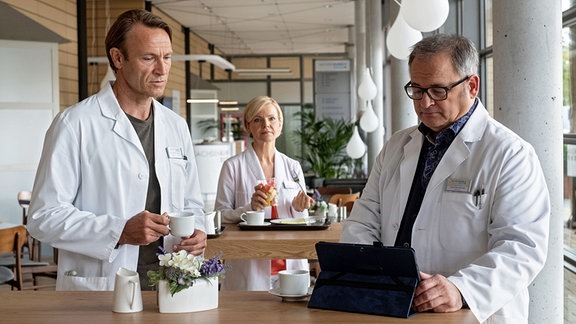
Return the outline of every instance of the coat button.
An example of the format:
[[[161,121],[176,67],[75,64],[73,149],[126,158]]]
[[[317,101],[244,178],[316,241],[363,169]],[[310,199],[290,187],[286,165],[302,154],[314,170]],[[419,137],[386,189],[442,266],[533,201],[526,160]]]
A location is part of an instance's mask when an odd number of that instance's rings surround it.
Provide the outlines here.
[[[399,226],[398,225],[396,222],[395,224],[392,225],[394,226],[392,226],[395,231],[397,231]]]
[[[138,176],[138,177],[140,180],[144,179],[144,174],[143,173],[139,173]]]

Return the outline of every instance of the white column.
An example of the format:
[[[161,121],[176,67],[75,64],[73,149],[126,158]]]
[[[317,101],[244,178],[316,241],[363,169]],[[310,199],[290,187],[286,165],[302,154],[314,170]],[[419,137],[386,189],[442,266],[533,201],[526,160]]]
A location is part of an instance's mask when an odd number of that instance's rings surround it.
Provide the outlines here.
[[[496,119],[509,127],[534,146],[542,165],[549,188],[551,200],[551,222],[549,248],[547,261],[543,270],[530,287],[530,323],[563,323],[563,252],[562,189],[563,168],[562,135],[562,90],[561,1],[521,0],[509,0],[505,1],[493,1],[494,95],[494,114]]]
[[[350,116],[353,116],[353,120],[357,119],[357,103],[358,105],[357,95],[355,95],[358,84],[358,80],[356,76],[357,66],[356,55],[357,57],[356,48],[356,29],[353,25],[348,28],[348,35],[349,39],[346,46],[346,50],[347,56],[350,61],[350,87],[351,91],[350,100]]]
[[[357,0],[355,3],[355,31],[356,63],[355,67],[356,67],[355,74],[358,81],[353,89],[353,94],[356,98],[356,107],[353,122],[361,117],[360,112],[364,111],[366,105],[363,99],[358,96],[358,88],[359,82],[362,78],[362,74],[366,66],[366,30],[365,7],[365,0]]]
[[[370,172],[375,159],[382,148],[384,143],[384,135],[383,118],[384,114],[383,99],[383,49],[384,45],[382,29],[382,5],[381,1],[368,1],[366,4],[367,27],[368,31],[367,50],[370,54],[370,59],[368,65],[372,70],[374,82],[377,88],[377,96],[372,101],[375,114],[377,115],[379,124],[378,128],[374,131],[368,134],[368,172]]]

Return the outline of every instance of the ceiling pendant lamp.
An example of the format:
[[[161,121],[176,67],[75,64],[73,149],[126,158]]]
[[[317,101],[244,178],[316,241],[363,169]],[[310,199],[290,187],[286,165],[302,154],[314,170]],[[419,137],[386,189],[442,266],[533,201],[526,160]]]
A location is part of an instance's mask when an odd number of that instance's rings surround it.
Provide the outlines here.
[[[421,32],[410,27],[404,19],[402,13],[404,9],[404,3],[408,0],[404,0],[397,17],[388,32],[386,39],[386,46],[391,55],[400,60],[407,60],[410,53],[410,48],[415,44],[422,39],[422,34]]]
[[[418,31],[423,32],[430,32],[435,30],[442,26],[446,20],[449,14],[449,0],[402,0],[400,13],[408,25]]]
[[[362,157],[365,153],[366,150],[365,145],[360,136],[358,131],[358,127],[355,125],[353,130],[353,134],[348,143],[346,147],[346,151],[348,155],[349,156],[353,159],[357,159]]]
[[[368,101],[366,108],[366,109],[363,113],[360,119],[360,126],[364,131],[368,132],[372,132],[376,130],[378,126],[378,116],[375,114],[371,101]]]
[[[364,100],[371,100],[376,97],[377,93],[377,88],[375,84],[370,75],[370,73],[369,68],[365,68],[365,70],[362,76],[362,79],[359,85],[358,90],[358,96]]]

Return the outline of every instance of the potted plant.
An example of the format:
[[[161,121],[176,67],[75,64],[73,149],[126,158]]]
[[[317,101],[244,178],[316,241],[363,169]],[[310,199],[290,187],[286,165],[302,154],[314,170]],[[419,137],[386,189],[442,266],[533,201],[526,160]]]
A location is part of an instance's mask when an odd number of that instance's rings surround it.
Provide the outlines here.
[[[160,266],[158,271],[151,270],[147,272],[150,284],[157,287],[159,311],[162,313],[173,313],[192,312],[218,308],[218,278],[223,276],[225,272],[224,266],[221,263],[218,256],[209,259],[205,259],[201,256],[195,256],[184,250],[177,252],[168,253],[161,247],[158,256]]]
[[[354,123],[348,122],[341,119],[337,119],[325,118],[318,121],[313,107],[308,104],[301,112],[295,113],[301,120],[302,124],[300,130],[295,131],[296,140],[299,141],[302,147],[302,156],[298,156],[304,161],[304,167],[308,166],[316,178],[341,178],[349,175],[353,170],[353,160],[346,154],[345,149],[349,140],[352,135]]]

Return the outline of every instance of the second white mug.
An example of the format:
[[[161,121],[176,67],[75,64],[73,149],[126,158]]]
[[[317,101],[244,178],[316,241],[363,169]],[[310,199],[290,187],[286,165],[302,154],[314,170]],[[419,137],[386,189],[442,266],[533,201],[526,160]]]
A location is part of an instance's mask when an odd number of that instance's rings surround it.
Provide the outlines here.
[[[244,213],[240,217],[242,221],[246,222],[247,225],[263,225],[264,223],[264,211],[248,211]]]
[[[288,296],[302,296],[307,295],[309,289],[310,283],[310,275],[308,270],[283,270],[278,273],[279,279],[279,290],[280,294]]]

